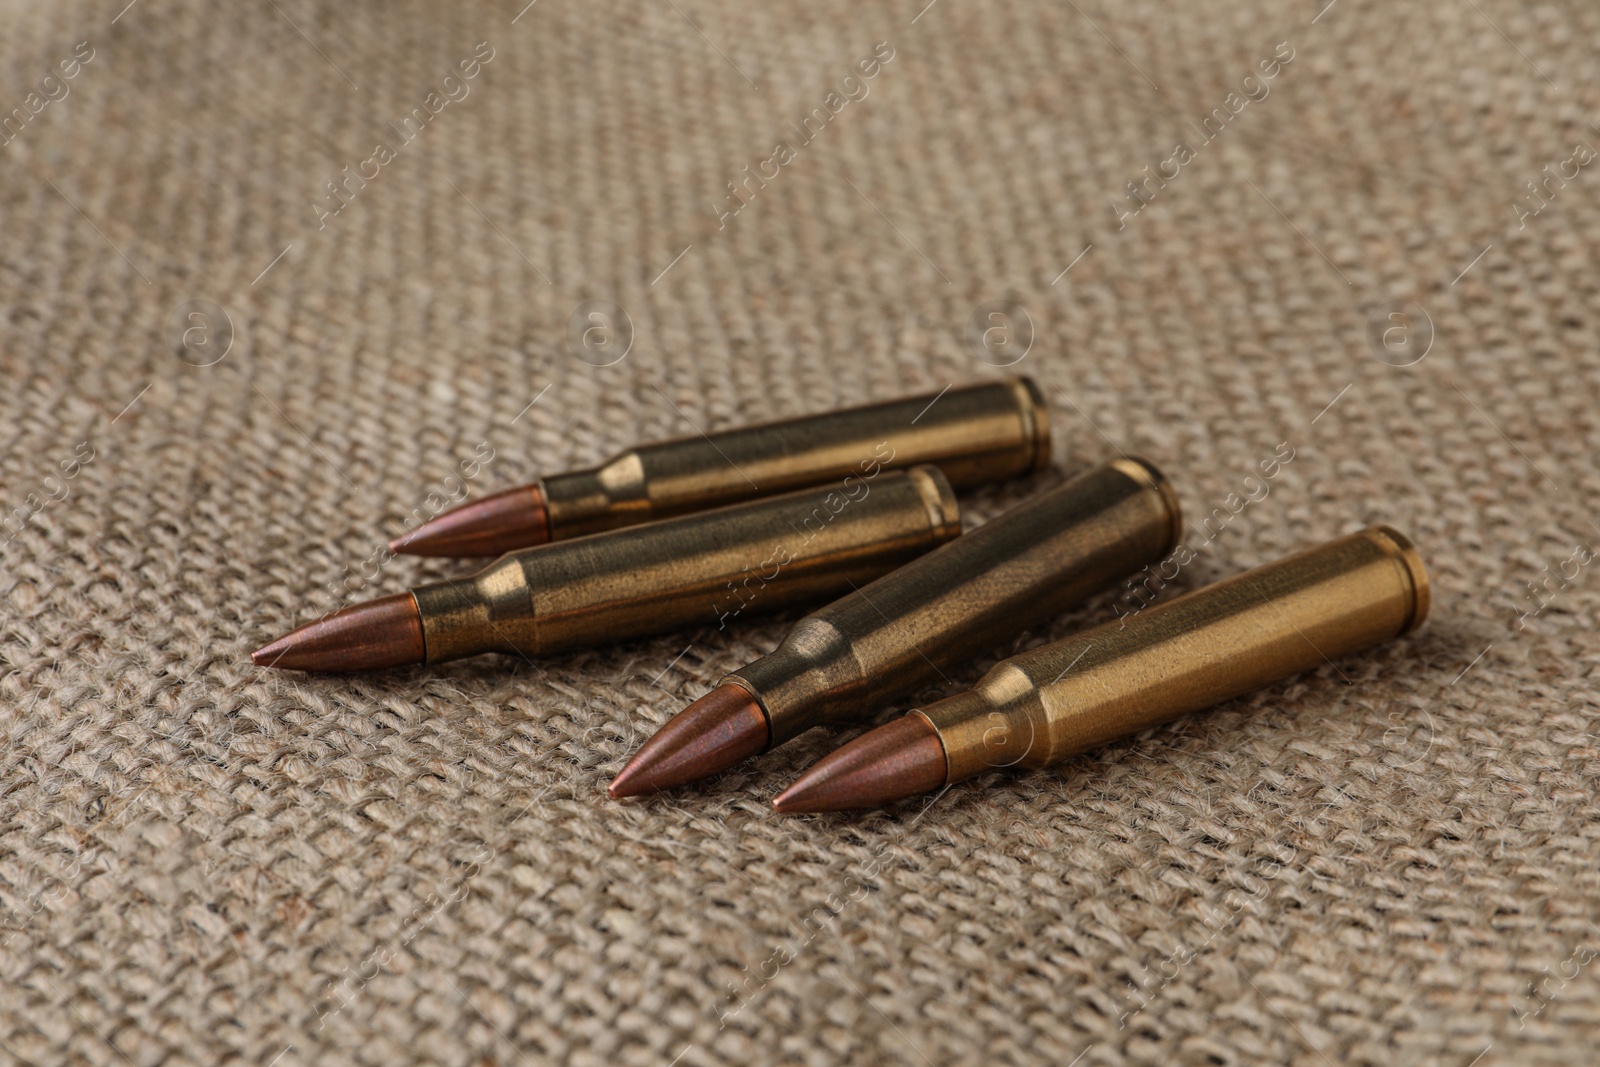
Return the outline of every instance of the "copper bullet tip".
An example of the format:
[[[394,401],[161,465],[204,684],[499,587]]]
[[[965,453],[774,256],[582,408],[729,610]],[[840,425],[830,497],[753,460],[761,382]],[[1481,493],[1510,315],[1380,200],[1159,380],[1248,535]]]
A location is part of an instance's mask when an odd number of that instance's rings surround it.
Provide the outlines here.
[[[747,690],[731,682],[713,689],[672,718],[646,742],[607,788],[613,798],[635,796],[672,788],[713,775],[767,749],[771,736],[765,712]]]
[[[390,549],[397,553],[437,557],[496,556],[515,550],[545,543],[550,540],[548,514],[541,488],[535,484],[512,488],[446,511],[390,543]]]
[[[364,671],[425,662],[425,647],[420,613],[413,595],[407,592],[348,607],[298,628],[252,653],[252,661],[259,666],[314,672]]]
[[[775,810],[783,814],[840,811],[879,806],[937,789],[945,784],[949,764],[933,723],[920,714],[907,714],[861,736],[815,763],[773,801]]]

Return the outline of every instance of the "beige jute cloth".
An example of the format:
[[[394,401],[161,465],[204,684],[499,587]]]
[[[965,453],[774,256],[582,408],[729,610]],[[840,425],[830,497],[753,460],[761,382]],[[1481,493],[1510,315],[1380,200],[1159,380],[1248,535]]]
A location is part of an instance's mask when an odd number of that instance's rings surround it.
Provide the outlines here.
[[[1577,3],[1222,2],[1204,5],[897,0],[870,4],[609,3],[9,2],[0,5],[0,723],[0,1062],[26,1064],[904,1064],[1570,1064],[1591,1061],[1600,1031],[1600,876],[1597,870],[1600,342],[1597,8]],[[1148,457],[1179,487],[1197,557],[1164,598],[1376,521],[1415,538],[1436,582],[1433,618],[1420,632],[1038,774],[996,774],[881,813],[778,819],[769,798],[845,735],[819,732],[707,784],[643,803],[611,803],[603,786],[650,731],[726,673],[775,646],[794,612],[530,662],[502,657],[349,678],[263,673],[247,652],[297,623],[463,566],[381,556],[413,516],[650,441],[1023,372],[1042,383],[1055,427],[1054,472],[964,497],[968,524],[1120,452]],[[994,654],[1114,618],[1115,591]]]

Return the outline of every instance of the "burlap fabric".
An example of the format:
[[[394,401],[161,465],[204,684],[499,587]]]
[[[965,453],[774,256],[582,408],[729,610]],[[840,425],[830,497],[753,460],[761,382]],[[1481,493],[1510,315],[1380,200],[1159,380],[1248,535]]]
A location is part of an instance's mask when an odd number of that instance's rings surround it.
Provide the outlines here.
[[[1520,2],[1152,5],[934,2],[808,5],[779,13],[738,3],[242,4],[100,1],[0,7],[4,505],[0,790],[0,1061],[35,1064],[1030,1063],[1569,1064],[1593,1058],[1600,1004],[1596,807],[1597,387],[1595,8]],[[1013,361],[1048,391],[1061,473],[1128,451],[1157,461],[1180,488],[1198,558],[1163,597],[1378,520],[1414,535],[1436,581],[1433,619],[1421,633],[1041,774],[982,778],[928,803],[845,817],[776,819],[770,796],[840,737],[817,734],[702,787],[643,804],[607,801],[602,786],[653,727],[781,636],[782,618],[678,634],[531,663],[505,657],[346,679],[269,675],[249,664],[250,648],[333,607],[453,570],[377,554],[414,514],[659,438],[974,381]],[[970,496],[967,521],[980,522],[1054,476]],[[1113,617],[1113,593],[1014,647]],[[1245,481],[1282,448],[1293,454],[1270,481]]]

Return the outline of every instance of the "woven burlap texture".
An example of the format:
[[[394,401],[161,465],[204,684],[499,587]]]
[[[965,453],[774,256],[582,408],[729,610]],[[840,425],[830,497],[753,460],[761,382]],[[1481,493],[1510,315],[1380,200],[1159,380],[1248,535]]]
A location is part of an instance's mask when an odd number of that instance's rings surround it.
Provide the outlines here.
[[[1600,1027],[1596,700],[1600,289],[1596,282],[1599,10],[1580,3],[1223,2],[1193,5],[896,0],[893,4],[582,3],[10,3],[0,4],[0,265],[4,542],[0,550],[0,1062],[36,1064],[1020,1064],[1568,1064],[1590,1060]],[[1125,452],[1157,462],[1180,490],[1198,557],[1164,597],[1377,521],[1417,540],[1435,581],[1434,615],[1419,633],[1041,773],[987,776],[926,802],[849,816],[775,818],[769,798],[845,734],[819,732],[702,786],[638,804],[608,801],[603,786],[656,725],[779,639],[791,614],[528,662],[505,656],[352,678],[263,673],[248,650],[332,608],[462,568],[379,555],[413,515],[655,440],[1020,372],[1037,377],[1052,409],[1055,472],[964,497],[969,526],[1061,477]],[[1113,593],[1014,643],[1017,649],[1114,616]],[[1244,480],[1281,449],[1293,455],[1264,487]]]

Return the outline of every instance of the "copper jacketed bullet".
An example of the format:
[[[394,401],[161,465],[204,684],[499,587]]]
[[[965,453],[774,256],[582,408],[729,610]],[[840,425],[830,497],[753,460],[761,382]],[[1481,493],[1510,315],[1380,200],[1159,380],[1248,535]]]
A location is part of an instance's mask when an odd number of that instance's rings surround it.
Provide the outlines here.
[[[747,756],[782,744],[815,725],[859,721],[891,700],[939,678],[941,666],[975,657],[1168,553],[1177,542],[1182,524],[1176,496],[1159,472],[1142,460],[1123,459],[1096,469],[1034,497],[966,535],[795,623],[777,650],[726,677],[718,687],[669,721],[647,742],[611,784],[612,796],[635,795],[680,785],[725,769]]]
[[[1396,530],[1379,525],[1200,589],[1132,616],[1013,657],[995,666],[971,690],[931,704],[868,733],[816,763],[774,801],[782,812],[834,811],[876,806],[936,789],[1000,767],[1040,768],[1407,633],[1423,623],[1430,606],[1429,578],[1415,547]]]
[[[536,483],[512,488],[446,512],[391,543],[393,551],[432,556],[491,555],[836,481],[848,476],[869,455],[890,470],[935,463],[957,489],[1020,476],[1049,463],[1050,439],[1046,408],[1036,386],[1028,378],[1011,378],[892,401],[641,446],[622,453],[598,467],[549,476]]]
[[[491,651],[540,655],[686,627],[725,625],[750,613],[767,612],[797,603],[822,601],[859,586],[959,536],[961,528],[953,490],[939,469],[925,465],[906,471],[884,471],[870,456],[837,483],[508,554],[473,576],[428,584],[404,593],[349,608],[295,630],[252,654],[257,664],[308,671],[356,670],[445,661]]]

